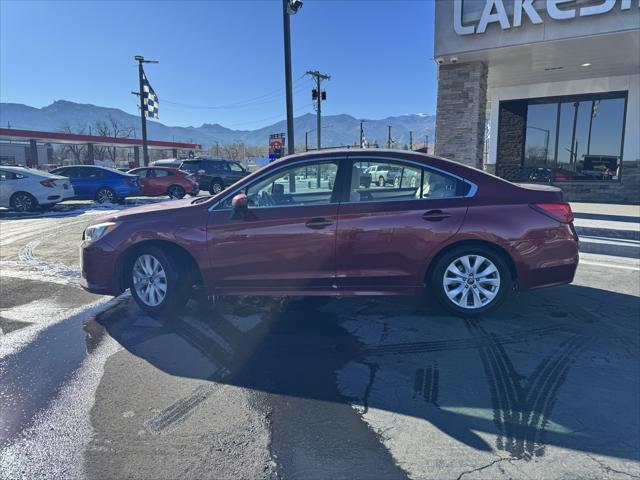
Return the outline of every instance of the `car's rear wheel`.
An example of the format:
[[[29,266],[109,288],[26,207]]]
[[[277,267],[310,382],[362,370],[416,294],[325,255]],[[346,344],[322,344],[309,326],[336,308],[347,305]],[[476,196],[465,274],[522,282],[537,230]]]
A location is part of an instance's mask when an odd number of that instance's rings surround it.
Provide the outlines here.
[[[433,270],[431,281],[431,288],[442,305],[452,313],[465,317],[477,316],[489,313],[499,307],[504,301],[512,289],[512,280],[509,267],[502,255],[498,254],[491,249],[483,246],[464,246],[450,250],[438,260]]]
[[[167,194],[172,198],[178,199],[182,199],[185,195],[186,193],[184,188],[179,185],[171,185],[168,189]]]
[[[20,212],[29,212],[34,211],[38,204],[37,200],[32,195],[27,192],[18,192],[13,194],[10,200],[10,205],[13,210]]]
[[[213,180],[211,184],[210,189],[210,193],[211,195],[215,195],[223,191],[224,190],[224,186],[220,180]]]
[[[380,176],[377,183],[379,187],[383,187],[385,185],[385,181],[383,176]]]
[[[185,274],[184,268],[170,255],[160,248],[151,246],[139,250],[134,256],[131,265],[129,275],[131,294],[138,305],[145,311],[152,314],[160,314],[172,312],[185,304],[188,298],[189,281],[184,281],[190,276]]]
[[[96,191],[95,198],[96,202],[101,203],[115,203],[117,198],[115,192],[110,188],[106,187],[102,187]]]

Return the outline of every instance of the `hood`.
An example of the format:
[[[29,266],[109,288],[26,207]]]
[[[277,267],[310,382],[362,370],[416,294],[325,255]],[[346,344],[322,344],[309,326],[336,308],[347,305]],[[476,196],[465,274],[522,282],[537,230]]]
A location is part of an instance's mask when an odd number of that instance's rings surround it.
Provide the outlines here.
[[[91,224],[96,224],[108,221],[128,221],[143,216],[179,214],[180,213],[175,211],[186,208],[199,207],[204,207],[210,202],[204,202],[193,205],[194,198],[188,198],[190,199],[172,200],[153,203],[124,209],[119,211],[106,214],[95,219]]]

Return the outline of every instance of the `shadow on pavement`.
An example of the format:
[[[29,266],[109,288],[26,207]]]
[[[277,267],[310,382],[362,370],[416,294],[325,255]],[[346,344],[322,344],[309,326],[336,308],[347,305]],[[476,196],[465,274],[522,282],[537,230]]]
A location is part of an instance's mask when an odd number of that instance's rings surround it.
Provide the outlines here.
[[[370,439],[372,432],[359,417],[376,410],[422,419],[456,441],[478,451],[500,450],[510,458],[527,460],[545,455],[546,445],[634,460],[639,458],[638,324],[636,316],[639,306],[637,297],[572,285],[518,296],[493,317],[475,320],[451,317],[417,299],[397,298],[246,298],[222,300],[210,309],[191,304],[183,314],[163,319],[148,318],[130,301],[98,317],[97,321],[127,350],[169,374],[232,384],[262,392],[273,405],[274,448],[293,448],[314,430],[318,449],[326,449],[326,460],[336,461],[331,449],[345,446],[345,431],[352,441],[366,442],[380,477],[402,475],[383,457],[389,454]],[[359,460],[348,457],[340,469]],[[317,408],[323,412],[319,421]]]

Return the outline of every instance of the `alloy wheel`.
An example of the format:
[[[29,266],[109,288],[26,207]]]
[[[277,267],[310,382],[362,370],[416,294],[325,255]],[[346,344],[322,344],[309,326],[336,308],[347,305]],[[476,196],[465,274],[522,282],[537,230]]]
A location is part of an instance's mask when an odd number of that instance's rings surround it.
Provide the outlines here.
[[[219,183],[215,182],[217,183],[213,183],[211,187],[211,193],[213,194],[217,194],[223,191],[223,186]]]
[[[179,186],[171,186],[168,191],[168,195],[172,198],[179,199],[183,198],[185,194],[184,190]]]
[[[155,307],[161,304],[166,297],[168,286],[166,273],[163,266],[153,255],[148,254],[144,254],[139,256],[134,264],[132,272],[133,278],[133,286],[139,299],[146,305],[151,307]]]
[[[445,271],[443,279],[443,288],[449,300],[459,307],[470,310],[481,308],[492,302],[499,293],[501,286],[501,280],[499,270],[491,260],[481,255],[464,255],[451,262]]]
[[[34,205],[32,197],[29,195],[24,193],[20,193],[15,196],[13,200],[13,207],[16,211],[21,212],[30,211],[33,209]]]
[[[105,188],[103,188],[97,191],[96,198],[99,204],[100,203],[113,203],[115,200],[115,195],[113,191],[109,189]]]

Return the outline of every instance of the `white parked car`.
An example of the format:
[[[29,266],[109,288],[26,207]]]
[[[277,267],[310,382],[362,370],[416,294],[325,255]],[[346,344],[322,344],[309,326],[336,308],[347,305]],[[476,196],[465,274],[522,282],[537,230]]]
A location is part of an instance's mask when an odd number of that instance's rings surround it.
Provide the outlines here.
[[[50,206],[74,196],[74,189],[67,178],[28,168],[15,166],[0,166],[0,207],[8,207],[17,211],[32,211],[39,206]]]

